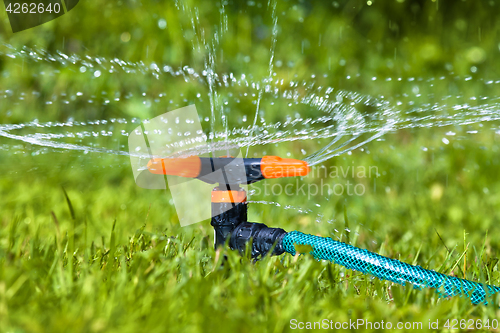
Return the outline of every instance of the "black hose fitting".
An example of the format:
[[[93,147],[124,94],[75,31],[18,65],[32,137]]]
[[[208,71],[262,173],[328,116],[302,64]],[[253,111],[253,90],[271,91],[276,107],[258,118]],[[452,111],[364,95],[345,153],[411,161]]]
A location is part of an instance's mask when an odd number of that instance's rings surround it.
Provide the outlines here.
[[[282,238],[286,235],[286,231],[280,228],[271,228],[261,223],[241,222],[232,233],[229,244],[232,249],[238,249],[240,253],[244,253],[246,248],[247,243],[252,242],[251,253],[251,258],[257,258],[262,257],[269,253],[272,249],[271,255],[280,255],[285,252],[285,251],[282,245]]]
[[[229,237],[229,248],[238,250],[241,254],[245,252],[247,244],[251,242],[251,256],[256,259],[264,256],[272,250],[271,255],[279,255],[285,252],[282,245],[282,240],[286,233],[283,229],[267,227],[265,224],[247,222],[247,202],[237,203],[226,202],[220,203],[212,202],[212,211],[214,215],[212,218],[211,223],[215,230],[215,247],[224,246]]]

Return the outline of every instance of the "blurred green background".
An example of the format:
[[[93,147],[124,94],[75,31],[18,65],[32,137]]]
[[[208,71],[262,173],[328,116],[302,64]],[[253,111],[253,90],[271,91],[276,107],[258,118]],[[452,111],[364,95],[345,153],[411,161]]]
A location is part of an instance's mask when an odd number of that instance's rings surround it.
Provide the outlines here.
[[[77,128],[51,126],[8,130],[13,134],[89,132],[91,136],[57,141],[128,151],[126,134],[138,125],[132,119],[145,119],[194,103],[203,118],[212,116],[206,75],[197,80],[163,73],[157,77],[143,68],[170,66],[175,71],[186,66],[202,73],[211,50],[216,74],[245,75],[251,83],[267,79],[272,56],[273,80],[284,80],[284,87],[296,81],[382,99],[399,108],[404,115],[446,115],[457,106],[467,104],[496,113],[499,95],[500,5],[497,1],[368,1],[289,1],[206,2],[120,1],[114,3],[82,1],[71,12],[43,25],[12,35],[5,10],[0,10],[0,128],[13,124],[79,121],[87,123]],[[395,285],[304,256],[267,258],[255,264],[233,252],[212,250],[212,230],[208,221],[180,228],[169,191],[144,190],[135,185],[127,156],[44,147],[0,136],[0,332],[35,332],[242,331],[289,331],[291,318],[301,321],[335,320],[419,321],[455,319],[491,319],[500,317],[496,307],[472,307],[467,299],[442,300],[431,290],[419,291]],[[499,248],[499,121],[485,121],[470,125],[407,129],[392,132],[362,148],[323,163],[323,167],[375,166],[380,174],[366,178],[347,175],[335,178],[309,177],[299,180],[276,180],[276,184],[363,184],[364,195],[256,196],[253,200],[272,203],[250,205],[249,219],[277,227],[337,238],[362,248],[448,274],[500,285],[498,263]],[[253,119],[258,95],[251,86],[217,87],[222,108],[216,111],[215,127],[203,120],[204,131],[223,131],[222,114],[227,117],[229,129],[244,126],[243,118]],[[265,95],[259,110],[266,123],[283,122],[287,116],[319,117],[317,109]],[[307,140],[282,144],[250,147],[250,155],[274,154],[302,158],[328,142]],[[113,134],[92,136],[94,129],[88,121],[122,119],[128,122],[104,127]],[[106,72],[114,58],[131,63],[136,72]],[[222,255],[228,255],[228,262],[221,268]],[[273,52],[273,24],[277,22]],[[434,111],[435,102],[446,107]],[[307,86],[296,91],[307,93]]]

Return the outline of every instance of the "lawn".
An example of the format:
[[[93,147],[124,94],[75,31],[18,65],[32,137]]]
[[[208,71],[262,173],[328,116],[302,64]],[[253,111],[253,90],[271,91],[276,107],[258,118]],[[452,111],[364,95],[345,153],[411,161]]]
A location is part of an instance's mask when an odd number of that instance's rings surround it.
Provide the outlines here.
[[[39,27],[13,34],[3,10],[0,17],[0,332],[270,332],[293,331],[296,323],[332,321],[332,325],[351,321],[409,323],[425,328],[438,320],[441,330],[448,320],[463,320],[490,326],[487,331],[499,332],[499,297],[487,305],[473,306],[467,298],[440,299],[434,289],[417,290],[374,278],[329,262],[318,261],[307,255],[268,257],[256,262],[229,249],[213,249],[213,230],[208,220],[181,228],[170,191],[142,189],[135,183],[128,155],[93,152],[92,148],[128,152],[127,134],[142,121],[193,103],[201,116],[204,131],[224,131],[223,115],[231,129],[252,125],[260,89],[250,83],[266,84],[272,54],[272,82],[279,80],[280,94],[264,92],[259,105],[259,125],[286,121],[287,117],[319,117],[321,110],[285,97],[285,88],[300,82],[294,91],[303,96],[311,93],[324,94],[327,86],[335,92],[350,92],[390,103],[410,125],[393,130],[355,150],[316,165],[308,177],[264,181],[251,186],[249,221],[332,238],[393,258],[442,273],[500,286],[499,264],[500,144],[498,89],[500,84],[498,4],[448,1],[322,2],[314,5],[296,1],[229,3],[223,6],[197,2],[121,1],[116,5],[82,2],[69,13]],[[251,84],[218,85],[217,109],[212,119],[209,80],[168,72],[191,68],[201,74],[209,51],[196,49],[203,37],[215,58],[214,67],[220,78],[229,72]],[[311,139],[249,147],[249,157],[271,154],[302,159],[325,145],[329,139]],[[359,114],[383,117],[383,106],[353,103]],[[346,190],[348,181],[364,193],[313,192],[340,183]],[[469,124],[439,124],[437,118],[460,114],[461,106]],[[303,186],[306,192],[272,193],[273,184]],[[20,139],[37,133],[48,140],[49,146]],[[157,77],[152,63],[163,69]],[[212,37],[215,32],[221,38],[217,45]],[[362,324],[358,330],[376,331]],[[24,128],[11,128],[11,124],[24,124]],[[357,170],[374,170],[361,176]],[[277,17],[277,33],[272,31]]]

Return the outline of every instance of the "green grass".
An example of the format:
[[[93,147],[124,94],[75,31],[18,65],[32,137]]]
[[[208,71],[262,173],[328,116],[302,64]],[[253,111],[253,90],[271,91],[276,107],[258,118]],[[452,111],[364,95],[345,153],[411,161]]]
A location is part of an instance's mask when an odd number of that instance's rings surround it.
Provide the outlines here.
[[[271,332],[292,331],[290,321],[312,322],[326,319],[341,322],[352,320],[403,322],[440,322],[441,329],[447,319],[482,320],[500,318],[499,299],[490,306],[473,306],[467,298],[440,299],[434,290],[415,290],[372,278],[328,262],[319,262],[308,256],[293,257],[288,254],[255,262],[228,249],[213,250],[213,230],[208,221],[180,228],[169,191],[140,189],[134,182],[128,157],[52,149],[37,154],[40,147],[0,137],[0,332]],[[500,165],[498,125],[497,121],[473,125],[425,128],[392,132],[358,150],[323,163],[326,168],[376,167],[379,174],[360,178],[349,174],[331,178],[321,176],[274,180],[271,184],[301,186],[354,183],[364,185],[364,195],[260,195],[251,199],[277,202],[281,206],[252,204],[249,209],[249,221],[339,239],[361,248],[447,274],[500,286],[499,248]],[[498,79],[497,3],[489,2],[474,8],[470,2],[377,2],[350,10],[343,1],[310,5],[277,1],[279,31],[274,61],[284,64],[273,69],[286,85],[293,79],[310,81],[314,72],[317,84],[384,98],[404,110],[445,100],[448,105],[494,103],[499,85],[484,82]],[[50,121],[149,118],[195,101],[201,116],[211,115],[206,85],[164,75],[157,80],[150,75],[117,73],[94,78],[93,72],[79,73],[79,68],[67,64],[11,59],[2,54],[0,58],[0,90],[12,90],[15,95],[0,94],[0,124]],[[119,16],[114,5],[81,1],[70,20],[69,15],[14,36],[8,30],[6,15],[1,13],[0,41],[19,47],[37,45],[53,53],[58,50],[68,53],[172,65],[173,69],[188,64],[201,72],[205,55],[193,51],[189,16],[179,12],[173,3],[121,1]],[[261,7],[227,5],[229,28],[217,54],[217,73],[252,74],[255,80],[268,74],[271,20],[266,0]],[[288,101],[265,96],[261,105],[267,122],[283,121],[286,115],[318,116],[317,110],[304,105],[287,106]],[[327,142],[305,141],[254,147],[249,152],[303,158],[302,148],[310,154]],[[240,127],[242,114],[252,120],[255,109],[254,98],[242,98],[238,104],[231,98],[226,110],[230,127]],[[121,128],[129,132],[136,124],[115,125],[116,136],[83,139],[82,144],[126,150],[127,137],[119,135]],[[219,20],[218,7],[199,1],[201,24],[210,33]],[[73,95],[80,91],[85,96],[65,105],[60,98],[49,105],[52,96]],[[242,86],[219,90],[222,102],[231,93],[255,92]],[[169,96],[146,108],[141,93],[147,92],[147,100],[165,91]],[[134,93],[134,97],[103,105],[106,96]],[[37,128],[39,132],[77,131],[81,129]],[[161,31],[156,22],[161,17],[167,20],[168,28]],[[128,43],[120,39],[125,31],[132,37]],[[22,129],[14,133],[31,134],[34,129]],[[469,98],[488,96],[486,103]],[[366,106],[362,113],[377,112]],[[255,188],[264,189],[265,183],[256,183]],[[301,214],[297,208],[312,210]]]
[[[62,187],[53,185],[52,180],[39,180],[29,174],[2,196],[2,226],[0,240],[0,298],[1,330],[19,332],[93,331],[120,332],[154,331],[280,331],[290,329],[290,320],[317,321],[326,318],[336,321],[362,318],[368,321],[432,321],[450,318],[465,319],[497,318],[500,313],[496,306],[472,306],[466,298],[439,299],[433,290],[419,291],[371,278],[327,262],[318,262],[308,256],[267,258],[254,263],[232,251],[212,249],[212,230],[207,221],[181,229],[165,192],[138,189],[130,176],[117,185],[101,179],[113,173],[109,171],[72,179],[64,176],[67,201]],[[369,165],[375,161],[389,173],[377,179],[377,190],[356,198],[330,198],[332,205],[320,197],[311,201],[325,208],[317,210],[338,218],[334,224],[314,223],[312,214],[295,214],[281,208],[250,205],[250,219],[285,228],[329,236],[335,228],[342,230],[344,207],[352,229],[360,233],[349,234],[351,244],[444,273],[499,285],[500,277],[495,259],[499,246],[495,225],[498,218],[494,208],[498,206],[496,173],[478,162],[495,159],[492,150],[478,150],[469,156],[466,163],[480,166],[458,180],[449,180],[446,187],[438,179],[457,163],[461,153],[452,148],[436,151],[434,159],[449,163],[444,166],[414,158],[421,145],[439,144],[440,130],[432,129],[430,135],[419,135],[396,154],[389,147],[398,141],[398,135],[388,135],[386,141],[369,144],[369,148],[381,150],[378,155],[357,153],[351,155],[358,165]],[[300,198],[283,196],[271,199],[283,204],[300,204]],[[478,141],[461,141],[468,151],[474,151]],[[432,193],[440,186],[444,187],[441,198]],[[495,136],[479,134],[486,143]],[[491,195],[485,196],[482,188],[487,184]],[[336,163],[350,165],[350,158]],[[418,170],[421,174],[419,180],[413,179]],[[222,265],[224,254],[229,259]],[[394,189],[387,193],[386,185]]]

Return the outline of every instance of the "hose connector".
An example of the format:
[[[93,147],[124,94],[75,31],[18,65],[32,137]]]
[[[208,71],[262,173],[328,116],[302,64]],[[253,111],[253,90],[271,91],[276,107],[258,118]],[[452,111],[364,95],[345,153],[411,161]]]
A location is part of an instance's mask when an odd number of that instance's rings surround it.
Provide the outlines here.
[[[282,244],[282,240],[286,234],[285,230],[278,228],[271,228],[261,223],[252,223],[247,221],[247,215],[248,205],[246,201],[246,193],[243,189],[235,190],[226,190],[220,186],[213,189],[212,194],[212,215],[211,224],[215,230],[214,247],[224,246],[227,241],[230,248],[244,254],[249,243],[252,258],[257,259],[263,257],[269,253],[272,255],[279,255],[285,252]]]

